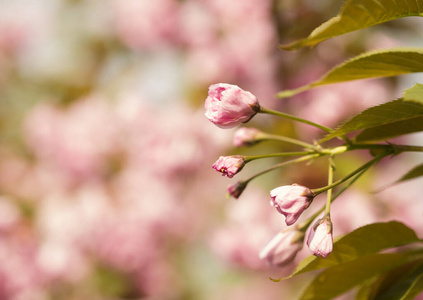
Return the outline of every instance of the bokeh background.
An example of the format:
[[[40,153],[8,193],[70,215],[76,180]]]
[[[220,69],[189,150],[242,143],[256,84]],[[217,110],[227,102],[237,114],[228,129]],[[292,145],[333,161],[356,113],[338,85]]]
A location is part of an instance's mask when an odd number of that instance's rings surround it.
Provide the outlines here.
[[[402,45],[422,46],[422,21],[415,19],[399,20],[327,41],[313,49],[288,52],[279,51],[276,44],[307,36],[313,29],[337,13],[343,1],[322,0],[0,0],[0,300],[165,299],[295,299],[310,278],[306,275],[279,284],[268,279],[286,276],[296,264],[283,269],[271,268],[258,258],[258,252],[271,237],[285,227],[284,218],[269,205],[269,189],[294,182],[315,188],[326,185],[326,161],[317,161],[310,165],[298,165],[270,173],[252,182],[237,201],[225,198],[227,185],[276,163],[277,158],[252,162],[234,179],[223,178],[210,167],[218,156],[232,154],[256,154],[293,150],[289,145],[268,142],[248,148],[236,149],[232,146],[232,130],[221,130],[205,119],[203,106],[209,84],[220,82],[236,84],[256,95],[264,106],[289,112],[328,126],[334,126],[349,116],[373,105],[399,97],[404,89],[421,80],[419,76],[360,81],[318,88],[289,99],[275,99],[275,93],[286,88],[294,88],[317,78],[331,67],[366,50]],[[394,180],[423,159],[422,155],[410,154],[379,164],[332,206],[335,237],[370,222],[394,219],[403,221],[423,236],[422,185],[417,180],[376,193],[371,192]],[[321,132],[268,116],[256,116],[247,126],[312,142],[321,136]],[[337,176],[342,176],[370,158],[365,152],[337,158]],[[303,218],[317,210],[324,201],[318,197]],[[406,143],[423,142],[421,135],[413,135],[399,141]],[[306,246],[297,258],[297,262],[309,254]]]

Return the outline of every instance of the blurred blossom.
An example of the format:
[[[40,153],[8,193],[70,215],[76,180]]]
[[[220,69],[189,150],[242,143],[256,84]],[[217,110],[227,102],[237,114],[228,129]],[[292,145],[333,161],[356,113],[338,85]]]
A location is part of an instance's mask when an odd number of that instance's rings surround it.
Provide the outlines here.
[[[171,0],[140,1],[136,0],[122,1],[118,0],[113,2],[113,6],[115,14],[115,22],[118,34],[125,44],[131,48],[140,50],[147,49],[147,50],[170,45],[178,40],[178,2]]]
[[[382,103],[389,99],[394,99],[388,86],[382,80],[360,80],[344,83],[333,84],[328,86],[318,87],[295,97],[302,98],[295,102],[296,108],[300,116],[314,122],[330,127],[335,127],[346,118],[350,117],[368,108]],[[313,127],[301,125],[301,134],[305,137],[315,137],[316,131],[321,135],[321,131]],[[360,93],[356,93],[359,89]]]
[[[203,205],[207,206],[208,200],[204,196],[205,189],[199,187],[203,180],[197,177],[204,168],[202,162],[209,160],[230,140],[230,136],[221,138],[209,123],[205,122],[201,113],[180,105],[164,110],[122,95],[121,101],[115,102],[95,95],[80,99],[67,107],[60,107],[47,103],[41,103],[35,106],[26,120],[25,131],[27,144],[38,162],[32,166],[12,160],[2,166],[13,163],[12,170],[20,170],[14,177],[22,179],[23,173],[30,171],[34,174],[43,172],[38,185],[29,185],[29,191],[42,197],[37,205],[37,229],[43,236],[43,241],[39,246],[36,262],[45,275],[47,281],[57,280],[76,284],[92,274],[94,266],[90,256],[94,256],[98,261],[132,276],[132,281],[140,293],[159,295],[172,290],[168,282],[173,282],[174,270],[164,262],[168,254],[165,245],[171,241],[188,242],[203,230],[194,224],[204,226],[207,219],[199,218],[198,196],[201,196]],[[48,184],[43,176],[53,176],[55,184]],[[3,180],[0,172],[0,184],[7,184],[6,173]],[[198,184],[199,188],[186,189],[190,186]]]
[[[303,245],[304,237],[304,233],[296,230],[287,229],[280,232],[271,239],[262,249],[259,254],[259,257],[264,260],[270,265],[275,266],[283,266],[293,262],[298,252],[302,249]]]
[[[258,142],[256,139],[257,134],[261,133],[258,129],[254,128],[249,128],[243,127],[236,130],[233,137],[233,145],[236,147],[249,146],[254,144]]]
[[[3,8],[0,12],[0,52],[12,53],[16,51],[21,51],[28,47],[48,29],[49,22],[50,22],[55,5],[46,1],[42,1],[34,5],[29,1],[22,0],[18,1],[13,1],[1,0],[0,4]]]
[[[217,229],[212,238],[211,243],[213,250],[230,264],[257,269],[261,269],[266,267],[265,263],[259,259],[258,255],[262,247],[271,237],[272,233],[280,228],[280,219],[259,199],[264,199],[265,195],[262,191],[252,188],[244,196],[242,202],[232,202],[227,205],[227,220],[221,228]]]
[[[374,201],[368,191],[361,191],[352,187],[351,187],[336,200],[331,206],[331,221],[337,225],[333,228],[334,236],[338,236],[346,234],[362,226],[372,223],[381,221],[382,213],[384,209],[380,203]]]
[[[29,224],[23,219],[14,203],[8,199],[2,197],[0,200],[0,214],[4,219],[0,226],[0,259],[2,263],[0,267],[0,299],[23,299],[33,293],[35,299],[42,299],[42,286],[45,282],[45,278],[43,273],[36,264],[35,258],[37,250],[37,243],[36,236],[31,234]]]
[[[418,164],[414,158],[398,157],[398,159],[386,162],[383,168],[376,169],[374,185],[374,189],[378,191],[374,196],[381,211],[381,215],[379,219],[389,220],[394,219],[402,222],[414,230],[415,230],[418,236],[423,235],[423,206],[420,200],[423,192],[423,188],[421,184],[421,179],[410,180],[397,184],[391,185],[397,180],[404,174],[405,174]],[[412,139],[409,143],[414,144]],[[417,153],[416,156],[420,157]]]
[[[263,1],[251,0],[226,2],[218,0],[204,0],[188,11],[202,11],[203,16],[200,22],[191,18],[192,26],[184,26],[191,29],[187,33],[185,38],[191,46],[187,50],[187,65],[188,73],[194,81],[204,85],[208,85],[214,82],[236,82],[240,84],[250,86],[252,91],[265,103],[272,97],[277,90],[276,83],[276,64],[273,56],[276,40],[276,33],[271,20],[271,1]],[[204,38],[199,39],[196,34],[191,34],[193,28],[204,28],[205,34]],[[185,1],[185,5],[194,6],[190,1]]]
[[[40,160],[67,175],[70,181],[81,181],[101,176],[107,171],[106,158],[110,158],[116,149],[118,134],[116,123],[109,122],[113,119],[113,113],[104,100],[94,97],[74,103],[69,110],[64,111],[46,103],[41,104],[34,109],[28,117],[26,124],[26,129],[28,143]]]

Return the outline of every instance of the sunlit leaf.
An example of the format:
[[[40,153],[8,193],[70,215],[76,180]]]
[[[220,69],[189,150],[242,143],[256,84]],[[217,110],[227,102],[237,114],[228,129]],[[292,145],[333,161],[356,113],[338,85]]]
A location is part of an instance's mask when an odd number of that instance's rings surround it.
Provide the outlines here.
[[[313,46],[327,39],[350,32],[366,28],[375,25],[399,18],[411,16],[423,16],[423,0],[346,0],[339,14],[315,29],[307,38],[296,41],[287,45],[279,46],[283,49],[288,50],[294,50],[306,46]]]
[[[348,120],[334,131],[322,139],[321,142],[344,135],[348,133],[364,129],[368,130],[360,133],[356,138],[357,141],[380,140],[404,134],[423,130],[423,105],[414,101],[405,101],[400,99],[367,109]]]
[[[338,265],[346,262],[351,261],[363,256],[373,254],[385,249],[400,246],[419,241],[414,231],[403,224],[395,221],[384,223],[373,223],[357,229],[346,235],[334,242],[333,251],[330,255],[325,258],[310,256],[300,262],[296,269],[290,276],[285,279],[307,272]]]
[[[361,142],[380,141],[389,139],[403,135],[418,132],[423,131],[423,116],[417,116],[417,117],[388,124],[366,129],[359,133],[355,138],[355,142]]]
[[[423,84],[416,83],[413,87],[412,87],[406,90],[405,91],[403,97],[404,100],[407,101],[414,101],[421,102],[423,105]]]
[[[352,261],[346,262],[342,264],[328,268],[314,278],[310,285],[306,289],[300,298],[300,300],[327,300],[332,299],[365,282],[373,277],[388,271],[409,261],[412,256],[411,256],[406,253],[385,253],[383,254],[373,254],[362,257]]]
[[[355,57],[335,67],[316,81],[304,86],[291,90],[285,90],[278,93],[277,97],[281,98],[290,97],[304,91],[317,86],[348,81],[361,79],[381,77],[387,77],[416,72],[423,72],[423,48],[394,48],[367,52]]]

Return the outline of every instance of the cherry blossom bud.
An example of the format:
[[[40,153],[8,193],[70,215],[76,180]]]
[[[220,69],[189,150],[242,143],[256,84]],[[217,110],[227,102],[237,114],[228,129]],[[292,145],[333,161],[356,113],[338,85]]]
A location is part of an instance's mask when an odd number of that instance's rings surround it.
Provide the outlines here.
[[[259,255],[260,258],[266,260],[269,265],[276,266],[280,267],[288,264],[292,262],[297,254],[303,247],[304,233],[300,231],[287,229],[279,233],[269,241],[265,247],[261,251]]]
[[[249,146],[258,143],[257,136],[260,132],[261,131],[255,128],[247,128],[243,127],[234,132],[233,145],[236,147]]]
[[[212,166],[215,170],[222,173],[222,176],[226,176],[229,178],[231,178],[240,171],[241,171],[245,164],[245,161],[243,156],[239,155],[235,155],[231,156],[220,156],[219,158]]]
[[[321,256],[324,258],[328,256],[332,252],[333,248],[333,244],[332,223],[329,216],[322,219],[319,219],[313,226],[310,232],[307,240],[307,244],[311,251],[315,256]]]
[[[279,213],[283,214],[286,218],[285,222],[289,226],[295,223],[300,216],[304,210],[308,208],[314,198],[314,194],[309,188],[294,184],[287,186],[282,186],[274,189],[270,192],[271,198],[270,204],[276,208]]]
[[[248,183],[248,181],[239,181],[234,184],[230,185],[229,184],[227,188],[228,194],[228,196],[238,199],[246,187]]]
[[[249,121],[259,110],[260,106],[256,97],[252,93],[243,90],[237,86],[223,83],[210,85],[209,89],[208,96],[205,102],[206,116],[211,122],[221,128],[232,128],[242,123]]]

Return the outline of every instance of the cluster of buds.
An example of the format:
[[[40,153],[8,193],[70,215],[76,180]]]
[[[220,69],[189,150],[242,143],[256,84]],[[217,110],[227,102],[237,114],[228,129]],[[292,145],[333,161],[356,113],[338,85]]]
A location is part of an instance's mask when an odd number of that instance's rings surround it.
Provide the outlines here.
[[[243,90],[235,85],[219,83],[210,86],[208,96],[205,102],[206,116],[211,122],[221,128],[232,128],[247,122],[259,112],[269,112],[259,105],[256,97],[251,93]],[[278,187],[270,191],[270,204],[281,214],[285,216],[286,225],[290,226],[297,222],[301,215],[310,205],[316,195],[312,190],[304,186],[293,184]],[[305,238],[305,232],[308,226],[296,226],[295,229],[289,228],[278,233],[260,252],[259,256],[269,264],[275,266],[283,266],[293,261],[297,253],[302,249]],[[316,224],[312,226],[307,241],[307,245],[313,254],[324,258],[332,252],[333,242],[331,217],[327,214],[322,219],[318,220]],[[224,176],[231,178],[241,171],[249,160],[245,156],[239,155],[222,156],[213,164],[213,168]],[[235,132],[233,142],[234,146],[239,147],[253,145],[264,139],[265,134],[256,128],[240,128]],[[249,182],[255,176],[247,180],[240,181],[228,186],[228,194],[234,198],[239,198]]]

